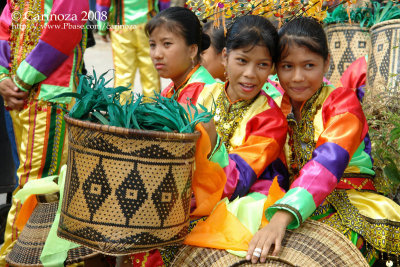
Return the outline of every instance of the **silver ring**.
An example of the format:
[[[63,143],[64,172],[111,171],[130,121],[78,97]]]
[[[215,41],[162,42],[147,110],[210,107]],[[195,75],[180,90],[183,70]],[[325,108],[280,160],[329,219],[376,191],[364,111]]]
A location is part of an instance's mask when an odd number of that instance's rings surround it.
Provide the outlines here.
[[[254,251],[252,255],[258,258],[260,258],[261,254],[260,252],[256,251]]]
[[[254,252],[261,253],[262,251],[262,249],[260,248],[256,248],[255,247]]]

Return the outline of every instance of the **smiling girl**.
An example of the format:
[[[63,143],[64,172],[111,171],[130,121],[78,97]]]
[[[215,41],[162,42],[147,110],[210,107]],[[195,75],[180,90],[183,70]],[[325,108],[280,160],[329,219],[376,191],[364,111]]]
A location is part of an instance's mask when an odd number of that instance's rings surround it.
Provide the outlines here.
[[[266,82],[273,66],[277,52],[277,44],[278,38],[276,30],[268,20],[262,17],[249,15],[238,18],[228,30],[226,40],[226,46],[222,52],[223,64],[227,74],[227,80],[224,84],[218,83],[206,86],[198,98],[198,103],[203,105],[209,109],[216,103],[215,127],[206,127],[210,137],[217,136],[216,145],[210,161],[218,162],[225,172],[227,180],[222,196],[232,199],[253,192],[267,194],[274,176],[279,174],[279,182],[282,188],[287,187],[287,182],[280,171],[285,169],[279,156],[285,142],[287,126],[284,116],[273,100],[261,89]]]
[[[306,218],[317,219],[337,229],[349,238],[361,251],[369,263],[373,264],[377,256],[377,251],[396,254],[400,254],[400,207],[389,199],[375,193],[373,179],[375,174],[372,168],[371,146],[367,136],[368,126],[361,106],[353,90],[328,86],[323,81],[323,77],[329,66],[329,55],[325,33],[317,21],[310,18],[296,18],[283,26],[279,33],[280,38],[279,43],[280,55],[277,66],[277,71],[280,83],[285,91],[281,108],[287,119],[289,126],[288,145],[284,147],[291,180],[290,190],[265,212],[270,223],[255,234],[249,246],[247,258],[254,263],[258,261],[265,262],[269,249],[274,246],[273,255],[278,255],[286,229],[298,228]]]
[[[195,14],[186,8],[180,7],[172,7],[162,11],[146,24],[145,31],[149,35],[150,49],[150,55],[155,66],[158,72],[161,77],[171,79],[173,82],[162,91],[162,95],[168,97],[174,96],[178,102],[185,103],[189,97],[195,105],[198,96],[202,90],[205,84],[211,84],[215,82],[213,78],[204,67],[200,65],[200,53],[210,46],[210,39],[208,35],[202,33],[202,28],[198,19]]]

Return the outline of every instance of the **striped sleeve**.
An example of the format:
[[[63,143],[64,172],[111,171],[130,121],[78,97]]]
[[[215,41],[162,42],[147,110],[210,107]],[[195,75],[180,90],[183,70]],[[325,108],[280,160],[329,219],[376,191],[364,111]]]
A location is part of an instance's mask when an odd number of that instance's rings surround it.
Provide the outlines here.
[[[224,190],[224,196],[234,199],[238,196],[243,196],[247,194],[254,183],[258,180],[265,170],[273,161],[277,160],[282,150],[286,139],[287,129],[287,123],[280,109],[271,98],[267,96],[270,108],[256,115],[247,122],[246,129],[246,133],[244,143],[240,146],[233,149],[228,155],[229,165],[224,167],[227,178],[227,183]]]
[[[69,56],[80,41],[82,37],[82,30],[83,26],[86,22],[84,19],[84,11],[88,12],[89,6],[87,1],[76,1],[54,0],[50,15],[50,18],[41,35],[38,43],[35,47],[29,54],[24,61],[22,61],[17,70],[15,79],[16,85],[22,90],[27,91],[35,84],[44,80],[62,64]]]
[[[296,228],[306,219],[311,215],[314,211],[335,188],[337,184],[340,180],[352,156],[359,146],[366,135],[368,130],[368,126],[360,104],[354,91],[342,88],[338,88],[331,93],[322,106],[323,130],[317,141],[316,148],[313,153],[310,161],[301,169],[298,177],[292,184],[286,195],[274,205],[268,209],[266,213],[267,219],[271,219],[274,213],[279,209],[283,209],[292,213],[296,219],[289,226],[289,228]]]
[[[0,18],[0,74],[9,74],[10,54],[10,46],[8,41],[10,36],[11,15],[10,11],[9,4],[7,3],[3,10],[3,11]]]

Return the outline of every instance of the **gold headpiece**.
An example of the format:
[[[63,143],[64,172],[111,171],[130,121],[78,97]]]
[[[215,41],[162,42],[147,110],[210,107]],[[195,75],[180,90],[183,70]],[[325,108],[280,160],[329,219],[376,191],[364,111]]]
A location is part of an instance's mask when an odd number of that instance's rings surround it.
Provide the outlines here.
[[[210,19],[215,21],[215,27],[219,27],[221,22],[225,27],[225,19],[234,19],[237,17],[250,14],[255,15],[260,15],[266,17],[275,17],[280,20],[280,24],[288,21],[292,18],[300,16],[314,17],[321,22],[326,16],[326,8],[323,7],[323,2],[333,2],[334,0],[323,1],[319,0],[291,0],[287,1],[277,0],[200,0],[188,0],[185,5],[196,14],[200,20],[206,20]],[[357,1],[355,0],[345,0],[340,2],[346,2],[350,4]]]

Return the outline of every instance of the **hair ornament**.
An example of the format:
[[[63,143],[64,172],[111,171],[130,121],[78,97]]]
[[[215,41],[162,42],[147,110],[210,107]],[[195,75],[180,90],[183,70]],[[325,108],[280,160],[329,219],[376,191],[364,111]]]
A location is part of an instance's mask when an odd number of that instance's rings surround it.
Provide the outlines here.
[[[279,21],[279,26],[291,20],[296,17],[302,16],[307,17],[313,17],[322,22],[322,21],[326,16],[328,7],[323,5],[324,2],[334,2],[334,0],[323,1],[319,0],[290,0],[286,1],[274,0],[187,0],[186,7],[188,8],[196,14],[200,20],[204,21],[210,19],[214,21],[214,27],[219,28],[221,25],[225,27],[225,19],[231,19],[233,21],[238,17],[246,15],[259,15],[267,18],[274,17]],[[350,5],[356,2],[356,0],[343,0],[338,4],[346,3]]]

